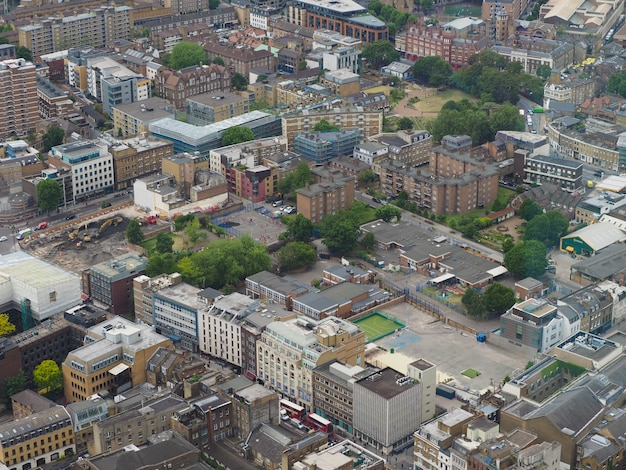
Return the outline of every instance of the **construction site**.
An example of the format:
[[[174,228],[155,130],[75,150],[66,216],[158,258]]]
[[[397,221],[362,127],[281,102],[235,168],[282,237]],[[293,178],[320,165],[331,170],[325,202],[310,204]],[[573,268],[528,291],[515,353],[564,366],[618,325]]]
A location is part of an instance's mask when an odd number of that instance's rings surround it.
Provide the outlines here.
[[[119,256],[129,252],[125,236],[125,231],[131,218],[135,218],[133,209],[118,207],[80,219],[72,220],[62,224],[53,226],[45,230],[35,232],[29,237],[21,242],[22,249],[36,257],[57,265],[69,271],[80,273],[91,266]],[[143,229],[154,226],[149,224],[144,224]]]

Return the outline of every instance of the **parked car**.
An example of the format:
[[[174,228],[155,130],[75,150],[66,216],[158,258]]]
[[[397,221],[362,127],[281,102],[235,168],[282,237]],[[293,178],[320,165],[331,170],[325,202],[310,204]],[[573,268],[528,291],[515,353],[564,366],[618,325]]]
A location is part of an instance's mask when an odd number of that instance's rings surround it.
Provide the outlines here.
[[[272,204],[273,207],[278,207],[283,205],[284,202],[281,198],[280,200],[274,201]]]
[[[67,220],[71,220],[75,219],[76,215],[75,214],[71,214],[69,215],[64,219]]]
[[[374,202],[380,204],[381,202],[381,200],[379,198],[375,197],[373,197],[372,200]]]
[[[8,240],[9,239],[5,236],[1,236],[3,237],[0,237],[0,242],[3,242]]]

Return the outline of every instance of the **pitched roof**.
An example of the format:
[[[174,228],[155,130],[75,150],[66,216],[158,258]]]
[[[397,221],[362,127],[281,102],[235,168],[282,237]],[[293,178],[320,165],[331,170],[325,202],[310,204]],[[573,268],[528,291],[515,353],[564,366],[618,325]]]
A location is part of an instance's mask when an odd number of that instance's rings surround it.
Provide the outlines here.
[[[563,237],[561,239],[580,238],[595,251],[597,251],[607,247],[615,243],[624,241],[626,237],[625,233],[610,223],[597,223],[585,227]]]

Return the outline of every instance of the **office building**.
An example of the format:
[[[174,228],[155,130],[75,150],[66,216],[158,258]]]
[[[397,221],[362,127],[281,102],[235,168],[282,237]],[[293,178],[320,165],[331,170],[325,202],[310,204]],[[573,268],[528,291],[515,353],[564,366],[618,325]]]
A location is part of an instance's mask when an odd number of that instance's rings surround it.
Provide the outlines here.
[[[67,404],[66,409],[71,418],[73,426],[77,452],[80,453],[86,451],[88,442],[93,440],[93,424],[109,417],[109,406],[108,401],[98,396],[82,401],[75,402]]]
[[[201,125],[205,125],[231,118],[250,112],[250,98],[246,95],[241,95],[227,91],[217,92],[194,95],[186,100],[185,105],[189,122],[193,124]]]
[[[134,182],[139,178],[157,173],[162,170],[162,161],[167,158],[173,155],[173,143],[158,139],[151,136],[138,138],[131,138],[123,140],[117,140],[114,144],[110,146],[109,150],[112,155],[115,174],[115,190],[121,190],[132,188]]]
[[[412,439],[412,435],[419,427],[421,423],[421,388],[416,380],[399,373],[391,368],[385,368],[355,382],[354,386],[353,403],[354,411],[353,415],[354,435],[374,447],[385,455],[389,455],[395,450],[406,446]]]
[[[74,105],[65,93],[50,81],[42,77],[37,77],[37,88],[39,115],[42,119],[62,118],[72,113]]]
[[[164,273],[152,278],[144,274],[133,278],[133,297],[135,318],[140,324],[153,325],[154,321],[153,298],[155,292],[167,287],[182,283],[182,277],[179,273],[167,274]]]
[[[30,130],[34,130],[36,124],[39,120],[37,86],[37,81],[35,67],[32,63],[20,58],[21,59],[8,59],[0,62],[0,104],[0,138],[5,139],[16,136],[26,135]]]
[[[280,420],[279,405],[279,397],[276,393],[271,391],[259,384],[254,384],[237,391],[233,395],[234,427],[237,437],[244,438],[250,434],[256,427],[263,423],[270,423],[278,426]]]
[[[174,118],[174,114],[172,109],[168,102],[161,98],[156,97],[152,97],[144,101],[117,105],[113,107],[112,112],[113,124],[117,134],[121,133],[121,137],[127,137],[138,136],[142,139],[150,133],[149,127],[150,123],[163,118]]]
[[[312,290],[311,286],[297,280],[288,276],[282,277],[267,271],[262,271],[247,277],[245,281],[246,285],[246,295],[254,299],[267,299],[278,304],[283,306],[288,310],[292,310],[292,300],[296,297],[308,293]]]
[[[554,184],[564,190],[571,192],[579,190],[583,187],[582,173],[583,167],[582,163],[549,156],[539,155],[532,157],[530,156],[525,158],[524,173],[523,181],[533,185],[540,185],[546,183]]]
[[[114,187],[114,175],[113,158],[107,146],[93,141],[80,140],[53,147],[50,151],[48,157],[48,164],[58,169],[64,168],[71,172],[72,180],[72,198],[74,203],[102,194],[108,189]]]
[[[155,332],[149,327],[131,322],[121,317],[117,316],[112,319],[89,329],[85,337],[85,345],[69,353],[62,365],[65,398],[69,402],[86,399],[94,394],[106,391],[115,395],[146,381],[146,362],[159,347],[173,348],[171,340]]]
[[[97,264],[82,273],[82,289],[85,296],[106,309],[111,313],[116,315],[129,314],[133,309],[133,278],[144,273],[146,265],[146,260],[134,254],[130,254]]]
[[[542,299],[529,299],[514,306],[500,317],[500,335],[513,343],[527,346],[538,352],[546,352],[563,339],[563,318],[557,314],[557,307]]]

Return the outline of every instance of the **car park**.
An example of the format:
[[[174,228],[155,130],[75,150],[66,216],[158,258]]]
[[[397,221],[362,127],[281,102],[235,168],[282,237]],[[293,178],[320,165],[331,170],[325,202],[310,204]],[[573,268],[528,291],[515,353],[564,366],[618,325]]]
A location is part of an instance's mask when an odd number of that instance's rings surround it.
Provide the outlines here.
[[[277,207],[282,206],[284,202],[283,200],[277,200],[272,203],[272,206],[276,208]]]

